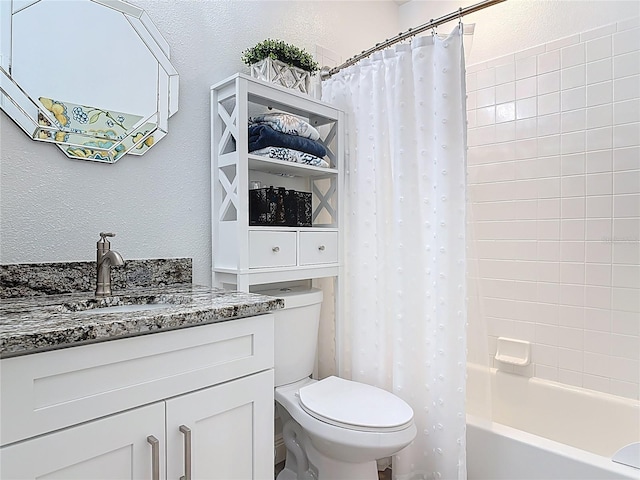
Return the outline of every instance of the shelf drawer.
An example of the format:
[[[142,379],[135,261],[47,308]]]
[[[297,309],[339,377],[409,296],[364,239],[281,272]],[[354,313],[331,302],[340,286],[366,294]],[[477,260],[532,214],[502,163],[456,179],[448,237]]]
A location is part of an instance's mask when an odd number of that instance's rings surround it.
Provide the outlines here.
[[[256,231],[249,231],[249,268],[281,267],[292,266],[296,266],[296,232]]]
[[[300,265],[307,265],[331,263],[338,263],[338,232],[300,232],[299,247]]]

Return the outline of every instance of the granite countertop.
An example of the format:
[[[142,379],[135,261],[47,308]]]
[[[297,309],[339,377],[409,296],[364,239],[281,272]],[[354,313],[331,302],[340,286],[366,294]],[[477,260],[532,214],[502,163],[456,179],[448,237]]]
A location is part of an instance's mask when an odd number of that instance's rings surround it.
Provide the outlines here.
[[[94,297],[93,292],[87,292],[4,299],[0,300],[0,357],[4,358],[126,337],[231,320],[261,314],[284,307],[284,300],[258,294],[230,291],[187,284],[177,284],[155,288],[139,288],[117,291],[113,296],[100,299]],[[129,304],[158,304],[171,304],[166,307],[136,311],[105,313],[100,311],[101,307],[115,306]]]

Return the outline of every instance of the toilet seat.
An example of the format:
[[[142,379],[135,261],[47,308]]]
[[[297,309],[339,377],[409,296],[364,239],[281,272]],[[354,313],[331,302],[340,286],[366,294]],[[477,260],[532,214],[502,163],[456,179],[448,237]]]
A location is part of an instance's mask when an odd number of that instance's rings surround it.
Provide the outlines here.
[[[326,423],[351,430],[375,432],[390,432],[403,430],[409,427],[413,421],[413,410],[407,403],[389,392],[372,386],[332,376],[302,387],[298,392],[299,403],[303,410],[315,418]]]

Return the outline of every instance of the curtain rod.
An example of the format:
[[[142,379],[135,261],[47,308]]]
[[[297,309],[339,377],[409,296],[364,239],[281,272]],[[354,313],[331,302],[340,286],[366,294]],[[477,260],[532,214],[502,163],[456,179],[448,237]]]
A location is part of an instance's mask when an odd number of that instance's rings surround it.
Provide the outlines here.
[[[428,22],[415,28],[411,28],[406,31],[401,33],[374,46],[349,59],[342,64],[333,68],[323,67],[320,72],[320,77],[322,81],[327,79],[344,68],[348,67],[367,57],[377,51],[382,50],[394,44],[450,21],[458,19],[464,16],[505,1],[507,0],[485,0],[476,4],[462,8],[436,19],[432,19]]]

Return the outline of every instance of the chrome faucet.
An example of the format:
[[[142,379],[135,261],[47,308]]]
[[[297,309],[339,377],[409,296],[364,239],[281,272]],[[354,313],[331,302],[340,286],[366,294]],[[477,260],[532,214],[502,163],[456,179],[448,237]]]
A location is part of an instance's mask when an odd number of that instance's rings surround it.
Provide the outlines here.
[[[97,285],[95,293],[97,297],[111,296],[111,266],[124,266],[124,261],[121,255],[117,252],[110,249],[110,243],[106,237],[114,237],[116,233],[110,233],[100,232],[101,239],[97,242]]]

